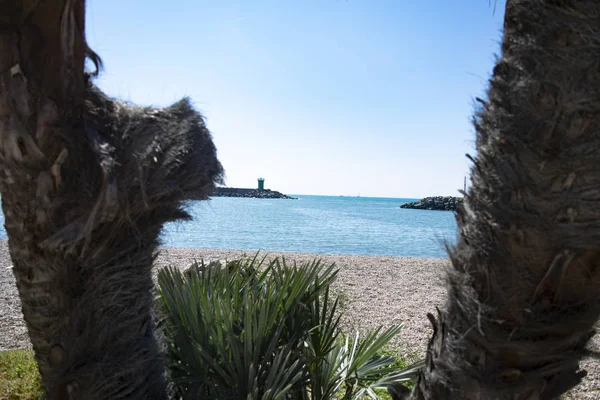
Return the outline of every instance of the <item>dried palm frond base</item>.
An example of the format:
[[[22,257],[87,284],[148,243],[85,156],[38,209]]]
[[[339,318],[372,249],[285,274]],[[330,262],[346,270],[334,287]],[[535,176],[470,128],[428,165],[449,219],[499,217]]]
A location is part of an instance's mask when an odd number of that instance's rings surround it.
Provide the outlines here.
[[[14,273],[26,323],[49,399],[158,399],[166,397],[163,365],[153,332],[151,270],[157,247],[159,231],[165,222],[189,217],[182,208],[184,200],[204,199],[221,179],[222,171],[213,142],[202,118],[186,99],[164,109],[137,107],[111,99],[94,86],[83,70],[86,57],[99,66],[99,59],[88,47],[85,40],[85,2],[81,0],[19,1],[2,1],[0,41],[0,190]]]
[[[487,95],[474,119],[478,153],[471,171],[472,185],[457,216],[461,240],[449,251],[452,264],[448,274],[448,300],[436,316],[429,315],[435,331],[429,345],[427,366],[411,398],[418,399],[554,399],[579,383],[585,372],[579,370],[579,362],[587,353],[584,347],[594,333],[593,328],[600,314],[600,192],[600,100],[600,1],[508,0],[506,7],[502,53],[496,64]]]

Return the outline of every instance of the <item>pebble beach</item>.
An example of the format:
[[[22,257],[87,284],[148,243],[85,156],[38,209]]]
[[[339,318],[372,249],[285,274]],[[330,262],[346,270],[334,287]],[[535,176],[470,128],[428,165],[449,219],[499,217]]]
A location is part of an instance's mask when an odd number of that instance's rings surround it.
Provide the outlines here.
[[[445,295],[443,284],[443,270],[449,261],[439,258],[426,258],[338,255],[320,255],[304,253],[287,253],[268,252],[267,257],[285,256],[286,262],[300,263],[318,258],[327,263],[334,263],[341,269],[333,289],[344,298],[343,307],[344,314],[343,327],[347,332],[364,331],[381,325],[402,324],[402,328],[392,345],[410,359],[424,356],[428,339],[432,332],[426,313],[435,311],[435,307],[443,304]],[[30,346],[20,307],[6,240],[0,240],[0,351],[22,348]],[[157,268],[170,265],[182,268],[189,266],[195,260],[211,261],[237,258],[243,254],[254,255],[254,253],[235,250],[178,248],[162,248],[156,263]],[[598,360],[586,359],[581,365],[589,372],[583,383],[570,393],[568,399],[600,399],[600,366]],[[597,334],[591,341],[590,349],[600,351],[600,339]]]

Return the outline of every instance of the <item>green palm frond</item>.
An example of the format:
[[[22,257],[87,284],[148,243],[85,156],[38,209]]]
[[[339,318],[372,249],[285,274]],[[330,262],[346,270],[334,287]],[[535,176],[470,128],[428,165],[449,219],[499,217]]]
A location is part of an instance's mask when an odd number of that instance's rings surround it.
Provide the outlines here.
[[[425,360],[423,359],[399,370],[389,373],[369,385],[371,388],[378,389],[383,389],[388,387],[389,385],[402,382],[405,382],[416,379],[419,373],[425,365]]]
[[[159,271],[156,307],[161,318],[159,324],[168,341],[167,358],[171,379],[180,398],[288,400],[294,399],[331,400],[343,393],[342,399],[355,399],[366,395],[376,399],[375,390],[412,378],[420,365],[399,370],[394,357],[381,353],[401,327],[379,328],[362,336],[357,333],[352,339],[341,333],[337,298],[332,299],[330,287],[337,277],[338,270],[317,260],[300,265],[287,265],[285,259],[275,259],[267,263],[257,256],[224,263],[195,263],[184,273],[171,267]]]
[[[358,381],[369,380],[372,376],[388,372],[385,367],[389,366],[395,362],[395,358],[388,356],[382,356],[378,355],[397,334],[401,330],[401,325],[395,325],[384,330],[380,327],[366,334],[363,338],[359,338],[358,331],[356,334],[349,357],[349,362],[347,374],[347,379],[355,379]]]
[[[311,326],[309,305],[326,291],[337,275],[337,268],[316,261],[298,266],[288,266],[276,259],[265,265],[265,258],[260,259],[256,256],[231,262],[206,264],[196,263],[183,273],[171,267],[161,270],[158,277],[157,309],[162,317],[161,326],[169,343],[167,358],[171,377],[181,397],[214,398],[281,399],[305,377],[304,363],[299,356],[299,347]]]
[[[330,400],[345,387],[344,399],[356,399],[364,395],[376,395],[373,389],[383,387],[387,383],[394,383],[406,376],[401,374],[402,370],[395,366],[396,361],[394,357],[380,354],[390,341],[400,330],[401,326],[392,326],[385,330],[381,327],[361,337],[357,333],[351,342],[349,336],[339,341],[339,316],[335,317],[335,301],[331,311],[327,309],[327,299],[328,291],[326,291],[322,305],[318,300],[313,303],[313,322],[316,326],[310,332],[305,347],[309,377],[308,389],[312,400]],[[373,386],[376,381],[377,385]]]
[[[343,371],[342,364],[344,359],[341,355],[343,349],[335,343],[340,335],[339,326],[340,316],[336,312],[338,301],[334,301],[332,306],[329,305],[329,287],[324,291],[323,299],[316,297],[310,305],[312,327],[309,331],[304,346],[305,360],[310,379],[308,385],[312,400],[329,399],[339,390],[343,383],[342,375]]]
[[[418,374],[425,365],[425,360],[421,360],[411,365],[403,368],[393,369],[383,376],[378,379],[359,389],[355,394],[353,398],[356,399],[366,395],[374,399],[379,399],[374,390],[375,389],[388,389],[392,386],[416,379]]]

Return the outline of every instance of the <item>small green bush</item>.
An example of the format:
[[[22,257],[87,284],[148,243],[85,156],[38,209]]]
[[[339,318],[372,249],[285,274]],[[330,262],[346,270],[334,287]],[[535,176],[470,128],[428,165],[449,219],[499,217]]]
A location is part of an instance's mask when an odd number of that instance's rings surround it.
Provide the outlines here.
[[[375,390],[412,379],[421,364],[408,368],[400,367],[396,358],[382,353],[388,343],[399,331],[399,326],[376,330],[361,336],[357,334],[351,339],[342,334],[339,327],[338,299],[330,299],[330,287],[339,272],[334,265],[324,266],[320,261],[288,266],[283,259],[275,259],[267,264],[256,256],[227,263],[195,264],[183,273],[173,267],[159,271],[156,307],[161,317],[159,324],[168,342],[167,359],[170,376],[177,396],[186,399],[309,399],[313,400],[356,399],[365,396],[379,398]]]
[[[0,400],[40,400],[44,398],[43,390],[41,387],[41,379],[38,370],[37,363],[34,358],[33,350],[27,349],[16,350],[0,352]]]

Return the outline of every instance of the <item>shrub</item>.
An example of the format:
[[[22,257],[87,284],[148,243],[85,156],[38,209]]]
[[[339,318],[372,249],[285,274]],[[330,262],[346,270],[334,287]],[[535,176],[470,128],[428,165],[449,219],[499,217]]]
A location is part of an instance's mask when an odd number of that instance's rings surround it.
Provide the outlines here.
[[[0,400],[34,400],[43,399],[43,390],[41,387],[41,379],[38,371],[38,367],[34,357],[33,350],[28,349],[15,350],[0,352]]]
[[[159,324],[167,341],[167,365],[176,395],[184,399],[332,399],[336,397],[350,399],[366,395],[377,398],[374,388],[384,388],[414,377],[415,368],[399,369],[393,356],[379,354],[401,327],[380,328],[363,336],[357,335],[351,340],[339,331],[338,299],[330,299],[330,287],[339,272],[334,265],[325,265],[319,261],[290,266],[277,258],[268,263],[256,256],[225,263],[196,263],[184,273],[171,267],[159,271],[156,304],[160,317]]]

